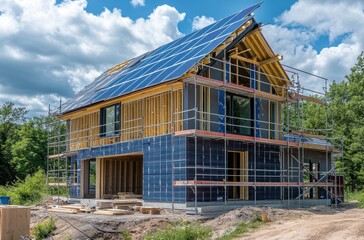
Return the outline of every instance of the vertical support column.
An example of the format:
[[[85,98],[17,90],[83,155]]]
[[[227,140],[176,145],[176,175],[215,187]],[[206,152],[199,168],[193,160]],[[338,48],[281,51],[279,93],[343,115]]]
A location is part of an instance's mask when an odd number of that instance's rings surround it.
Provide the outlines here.
[[[255,90],[254,93],[253,98],[254,112],[253,120],[254,122],[254,200],[255,206],[257,203],[256,187],[257,177],[257,144],[256,139],[259,135],[260,137],[259,124],[259,113],[260,101],[256,97]],[[251,88],[256,89],[257,89],[257,76],[256,65],[254,64],[250,64],[250,84]]]
[[[299,135],[300,140],[298,144],[297,151],[297,157],[299,166],[298,167],[298,196],[302,195],[301,194],[302,185],[301,184],[301,177],[303,182],[303,175],[301,166],[303,166],[303,163],[300,154],[300,148],[302,143],[301,140],[301,126],[303,126],[303,124],[301,124],[301,109],[300,98],[298,98],[297,101],[296,105],[297,111],[297,116],[298,120],[297,121],[297,127],[300,137]],[[301,90],[300,87],[299,76],[297,73],[297,95],[299,96]],[[299,200],[301,204],[301,208],[303,203],[302,200],[302,199],[300,196]],[[304,190],[305,189],[303,189],[302,194]],[[303,109],[303,104],[302,107]]]
[[[174,132],[175,134],[174,125],[174,102],[173,89],[173,85],[171,88],[170,102],[171,120],[171,156],[172,174],[172,213],[174,214],[175,207],[174,206],[175,197],[174,188],[174,149]],[[177,96],[178,98],[178,95]]]
[[[227,148],[226,129],[226,83],[230,78],[231,77],[226,75],[228,74],[225,68],[229,66],[226,63],[226,48],[224,51],[224,57],[223,61],[224,69],[223,68],[224,74],[224,79],[223,77],[224,85],[224,89],[223,93],[224,101],[223,109],[224,127],[224,184],[224,205],[226,209],[227,203],[227,188],[226,184],[227,178]]]
[[[57,152],[58,156],[58,162],[57,166],[58,168],[57,173],[58,191],[57,190],[58,201],[60,198],[60,158],[61,148],[60,144],[61,144],[60,140],[61,130],[61,121],[62,120],[58,119],[58,126],[57,124],[58,131],[57,129],[58,137],[58,148]],[[61,109],[62,101],[60,98],[60,102],[59,111],[61,115]]]
[[[328,164],[328,145],[327,147],[328,139],[328,113],[327,96],[327,79],[325,79],[325,85],[324,89],[325,97],[325,135],[326,145],[325,149],[326,154],[325,159],[326,157],[326,193],[327,205],[331,204],[330,203],[329,200],[328,183],[328,176],[329,178],[328,171],[329,173]],[[334,197],[337,198],[337,196]],[[336,168],[335,171],[336,173]],[[332,166],[331,167],[332,169]]]
[[[47,194],[49,194],[50,196],[49,189],[49,160],[50,150],[49,152],[50,144],[50,132],[49,125],[53,124],[51,123],[47,123],[47,164],[46,181],[46,190]],[[49,113],[51,112],[50,108],[50,104],[49,103],[48,110],[48,116],[52,115]]]
[[[197,188],[197,137],[196,132],[194,136],[195,146],[195,169],[194,167],[195,173],[194,181],[195,195],[195,213],[197,216],[198,211],[197,206],[197,199],[198,195]],[[198,113],[197,102],[197,80],[195,75],[194,80],[194,107],[195,129],[197,129],[197,117]]]
[[[286,158],[287,164],[287,174],[286,172],[287,178],[287,206],[289,209],[290,203],[290,189],[289,182],[290,174],[289,170],[290,166],[290,160],[289,162],[290,156],[290,127],[289,123],[290,119],[289,107],[288,96],[288,88],[285,90],[287,91],[286,94],[287,101],[286,102],[287,112],[286,128],[287,136],[287,160]]]

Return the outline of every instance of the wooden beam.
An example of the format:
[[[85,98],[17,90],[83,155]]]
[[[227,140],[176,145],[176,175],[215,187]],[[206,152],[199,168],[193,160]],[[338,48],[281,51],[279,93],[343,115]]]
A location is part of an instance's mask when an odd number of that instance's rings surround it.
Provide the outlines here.
[[[236,54],[234,54],[230,56],[231,58],[240,60],[246,62],[254,64],[258,64],[259,63],[255,60],[240,56]]]
[[[259,62],[259,65],[262,66],[268,64],[277,62],[284,59],[283,58],[281,55],[277,54],[272,58],[270,58]]]

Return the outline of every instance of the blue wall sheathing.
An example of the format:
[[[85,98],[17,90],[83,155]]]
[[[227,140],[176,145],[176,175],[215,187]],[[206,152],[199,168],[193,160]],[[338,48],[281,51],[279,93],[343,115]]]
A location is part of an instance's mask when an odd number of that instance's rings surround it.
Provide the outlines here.
[[[217,140],[206,138],[197,138],[197,159],[195,157],[195,138],[173,137],[170,135],[155,137],[136,140],[88,149],[80,150],[77,155],[71,158],[71,164],[76,162],[79,170],[83,159],[87,159],[139,152],[143,152],[143,198],[145,201],[168,202],[172,202],[172,181],[194,180],[195,176],[195,161],[197,161],[197,180],[218,181],[223,181],[225,177],[225,148],[223,140]],[[254,169],[254,165],[256,164],[257,177],[256,182],[280,182],[279,171],[265,171],[268,170],[280,170],[279,153],[279,146],[264,144],[257,144],[256,150],[256,161],[254,164],[254,144],[237,141],[227,141],[227,151],[249,151],[248,161],[249,169]],[[224,201],[225,195],[224,187],[217,186],[211,187],[198,187],[198,201],[208,202],[211,201]],[[257,187],[257,200],[273,200],[280,199],[281,192],[279,187]],[[194,194],[191,188],[181,187],[174,187],[174,202],[183,202],[194,201]],[[79,197],[80,189],[80,185],[71,187],[71,197]],[[249,200],[254,200],[254,188],[249,187]],[[174,180],[172,179],[172,138],[174,142],[173,147]],[[249,181],[254,183],[254,172],[249,170]],[[81,176],[78,173],[78,184],[81,180]]]
[[[225,148],[223,140],[217,140],[202,138],[197,138],[197,159],[195,159],[195,140],[192,138],[187,138],[187,166],[190,167],[187,171],[187,180],[194,180],[195,176],[195,161],[197,161],[197,180],[216,181],[223,181],[225,177],[225,159],[224,150]],[[271,170],[280,170],[279,154],[280,152],[279,146],[264,144],[257,144],[256,153],[256,161],[254,164],[254,144],[235,141],[227,141],[227,151],[248,151],[248,163],[249,169],[253,169],[256,163],[257,175],[259,175],[256,180],[258,182],[280,182],[280,175],[279,171],[268,171]],[[198,187],[198,201],[208,202],[209,201],[224,201],[225,196],[224,187]],[[257,200],[275,200],[280,199],[280,187],[257,187]],[[187,189],[187,201],[194,201],[194,193],[191,189]],[[249,186],[249,200],[254,200],[254,188]],[[249,171],[249,181],[254,183],[254,171]],[[226,195],[228,196],[228,191]]]
[[[172,201],[172,136],[169,135],[155,137],[135,140],[87,149],[79,150],[73,161],[77,161],[78,169],[80,169],[82,159],[87,159],[139,152],[143,152],[143,200],[147,201],[170,202]],[[186,163],[186,138],[182,137],[173,137],[174,144],[173,161],[175,164],[174,180],[177,181],[186,179],[185,163]],[[185,202],[186,196],[186,191],[184,187],[174,187],[174,202]],[[77,185],[79,186],[71,188],[71,197],[79,197],[80,191],[80,184]],[[78,184],[81,180],[80,174],[78,176]]]

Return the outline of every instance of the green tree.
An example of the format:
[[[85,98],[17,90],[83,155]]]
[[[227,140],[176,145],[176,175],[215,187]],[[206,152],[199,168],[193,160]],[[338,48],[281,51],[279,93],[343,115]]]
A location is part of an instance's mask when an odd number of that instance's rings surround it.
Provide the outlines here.
[[[334,82],[330,87],[328,94],[330,100],[329,107],[329,111],[333,124],[333,133],[337,136],[343,136],[341,140],[344,142],[344,161],[338,165],[340,166],[339,170],[345,172],[345,178],[347,186],[351,191],[360,190],[364,188],[364,115],[364,57],[363,53],[358,58],[357,63],[351,69],[350,75],[346,76],[347,81],[343,81],[339,83]]]
[[[25,122],[27,117],[26,118],[27,113],[26,109],[21,107],[15,107],[15,103],[8,102],[0,106],[0,167],[1,171],[0,172],[0,185],[8,183],[14,180],[14,169],[11,163],[12,156],[11,151],[11,146],[14,141],[16,141],[16,135],[15,133],[19,126]]]
[[[47,117],[41,116],[43,117],[34,117],[27,122],[22,125],[17,131],[18,140],[12,144],[12,162],[15,168],[18,178],[23,179],[29,174],[36,172],[40,168],[46,171],[47,153],[47,137],[48,132],[46,126]]]

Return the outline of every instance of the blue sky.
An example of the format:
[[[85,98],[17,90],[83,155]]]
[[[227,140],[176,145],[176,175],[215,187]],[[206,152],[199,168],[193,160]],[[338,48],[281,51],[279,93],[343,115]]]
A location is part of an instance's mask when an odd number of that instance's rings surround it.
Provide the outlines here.
[[[259,2],[254,0],[239,1],[235,0],[163,0],[2,0],[0,6],[0,104],[10,100],[26,108],[34,115],[46,113],[49,104],[55,105],[61,99],[65,101],[92,81],[108,68],[125,60],[153,49],[213,22]],[[364,2],[360,0],[286,0],[282,1],[266,0],[255,12],[256,21],[264,23],[263,33],[275,52],[284,55],[283,63],[328,78],[330,82],[344,80],[364,46]],[[299,78],[306,87],[321,91],[324,83],[307,75]]]

